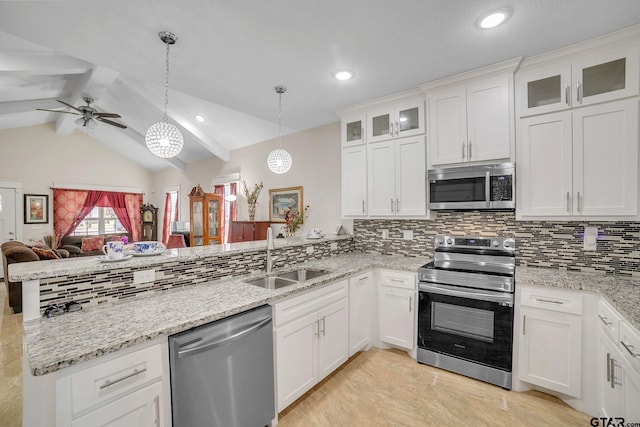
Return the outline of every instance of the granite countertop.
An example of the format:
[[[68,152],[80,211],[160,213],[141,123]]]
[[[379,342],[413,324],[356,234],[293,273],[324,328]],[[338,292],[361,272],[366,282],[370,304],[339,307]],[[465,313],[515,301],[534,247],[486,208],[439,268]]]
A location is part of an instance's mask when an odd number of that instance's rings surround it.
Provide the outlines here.
[[[238,253],[252,251],[266,251],[266,240],[227,244],[193,247],[167,250],[164,254],[153,256],[135,256],[126,260],[115,262],[103,262],[97,257],[77,257],[64,259],[33,262],[13,263],[8,266],[8,273],[10,281],[22,281],[112,270],[115,267],[130,267],[156,265],[170,262],[191,260],[214,256],[226,256]],[[322,242],[353,239],[351,235],[334,236],[317,239],[307,239],[302,237],[283,239],[274,239],[274,248],[279,249],[288,247],[309,245]]]
[[[532,267],[516,267],[516,286],[546,286],[550,287],[593,292],[598,294],[605,298],[625,319],[629,323],[640,331],[640,279],[616,276],[605,276],[604,274],[576,272],[546,268]]]
[[[42,375],[162,336],[166,336],[245,311],[261,305],[273,303],[288,296],[341,279],[371,268],[376,267],[415,272],[428,259],[353,253],[305,263],[298,266],[315,267],[330,270],[330,274],[302,283],[275,290],[268,290],[242,282],[259,275],[220,280],[157,293],[124,301],[106,304],[48,319],[42,318],[24,321],[25,352],[33,375]]]

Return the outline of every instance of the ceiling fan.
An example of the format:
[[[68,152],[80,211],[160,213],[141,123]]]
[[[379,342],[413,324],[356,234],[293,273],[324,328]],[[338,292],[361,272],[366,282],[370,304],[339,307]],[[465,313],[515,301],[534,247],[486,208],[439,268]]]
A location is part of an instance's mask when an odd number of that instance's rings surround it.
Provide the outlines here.
[[[76,111],[66,111],[46,109],[37,109],[35,110],[71,114],[82,116],[76,120],[75,123],[81,126],[92,128],[96,127],[96,121],[98,121],[112,125],[124,129],[128,128],[126,126],[108,119],[109,118],[121,118],[120,114],[112,113],[103,113],[99,112],[94,108],[90,106],[93,101],[93,98],[86,96],[82,99],[88,104],[85,106],[80,106],[76,107],[61,100],[56,101]]]

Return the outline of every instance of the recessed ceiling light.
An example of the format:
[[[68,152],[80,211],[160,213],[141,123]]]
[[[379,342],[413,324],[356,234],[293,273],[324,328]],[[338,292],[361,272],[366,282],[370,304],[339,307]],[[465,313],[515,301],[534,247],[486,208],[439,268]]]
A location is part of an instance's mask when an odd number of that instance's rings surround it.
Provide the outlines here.
[[[487,29],[494,28],[503,23],[511,16],[512,12],[510,8],[506,7],[480,16],[476,22],[476,25],[481,29]]]
[[[346,70],[342,70],[334,73],[334,77],[335,79],[343,81],[352,79],[354,77],[354,73],[352,71]]]
[[[203,116],[198,114],[198,115],[195,116],[196,120],[200,122],[204,122],[205,120]]]

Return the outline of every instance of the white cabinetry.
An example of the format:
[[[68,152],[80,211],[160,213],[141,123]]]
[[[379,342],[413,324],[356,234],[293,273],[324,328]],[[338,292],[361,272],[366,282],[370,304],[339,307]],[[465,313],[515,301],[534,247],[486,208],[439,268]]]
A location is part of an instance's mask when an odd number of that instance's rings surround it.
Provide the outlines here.
[[[438,91],[428,93],[429,142],[430,164],[434,166],[504,159],[510,159],[513,128],[512,106],[511,97],[512,75],[472,82]]]
[[[520,331],[518,363],[518,376],[521,381],[527,382],[577,398],[581,397],[582,297],[579,293],[559,290],[521,287]]]
[[[525,118],[519,121],[517,161],[519,180],[517,216],[524,219],[530,217],[615,217],[634,216],[638,214],[638,99],[634,98],[567,111]]]
[[[353,146],[365,144],[365,125],[366,115],[363,113],[358,113],[344,116],[341,121],[341,139],[343,148]]]
[[[366,272],[353,277],[349,278],[349,358],[359,351],[364,350],[371,345],[371,324],[374,311],[373,302],[373,284],[371,272]]]
[[[416,274],[412,273],[387,270],[380,270],[378,288],[378,325],[379,341],[410,350],[415,348],[416,336],[415,332],[416,316],[415,312],[416,302]]]
[[[341,198],[342,202],[342,213],[343,217],[353,217],[366,216],[367,212],[367,148],[363,145],[342,149],[342,163],[341,168],[342,178],[341,182],[342,190]]]
[[[279,411],[285,408],[348,359],[349,349],[348,281],[344,280],[278,303],[274,307],[274,319],[276,350],[276,369],[278,404]]]
[[[372,144],[368,144],[368,190],[369,212],[370,216],[422,216],[426,214],[425,144],[423,135],[418,137],[405,138]]]
[[[633,421],[640,420],[640,363],[636,345],[640,345],[640,335],[627,325],[620,315],[605,302],[601,300],[599,304],[598,316],[600,325],[599,338],[599,365],[598,369],[600,398],[599,415],[608,418],[623,418],[627,421]]]
[[[367,113],[367,135],[366,142],[369,143],[410,136],[419,135],[425,132],[424,98],[421,96],[417,96],[398,102],[374,108]]]
[[[520,117],[562,110],[574,107],[604,102],[637,95],[639,82],[638,50],[637,45],[604,50],[587,54],[570,61],[562,61],[554,64],[538,66],[526,71],[520,72],[516,75],[518,113]]]

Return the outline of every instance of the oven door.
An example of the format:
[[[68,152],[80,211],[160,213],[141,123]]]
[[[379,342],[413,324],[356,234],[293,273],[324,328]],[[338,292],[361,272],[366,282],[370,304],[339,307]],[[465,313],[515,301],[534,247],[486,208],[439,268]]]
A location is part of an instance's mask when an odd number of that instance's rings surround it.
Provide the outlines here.
[[[421,282],[419,288],[418,337],[418,347],[424,349],[510,372],[512,364],[513,304],[513,294],[487,291]]]

